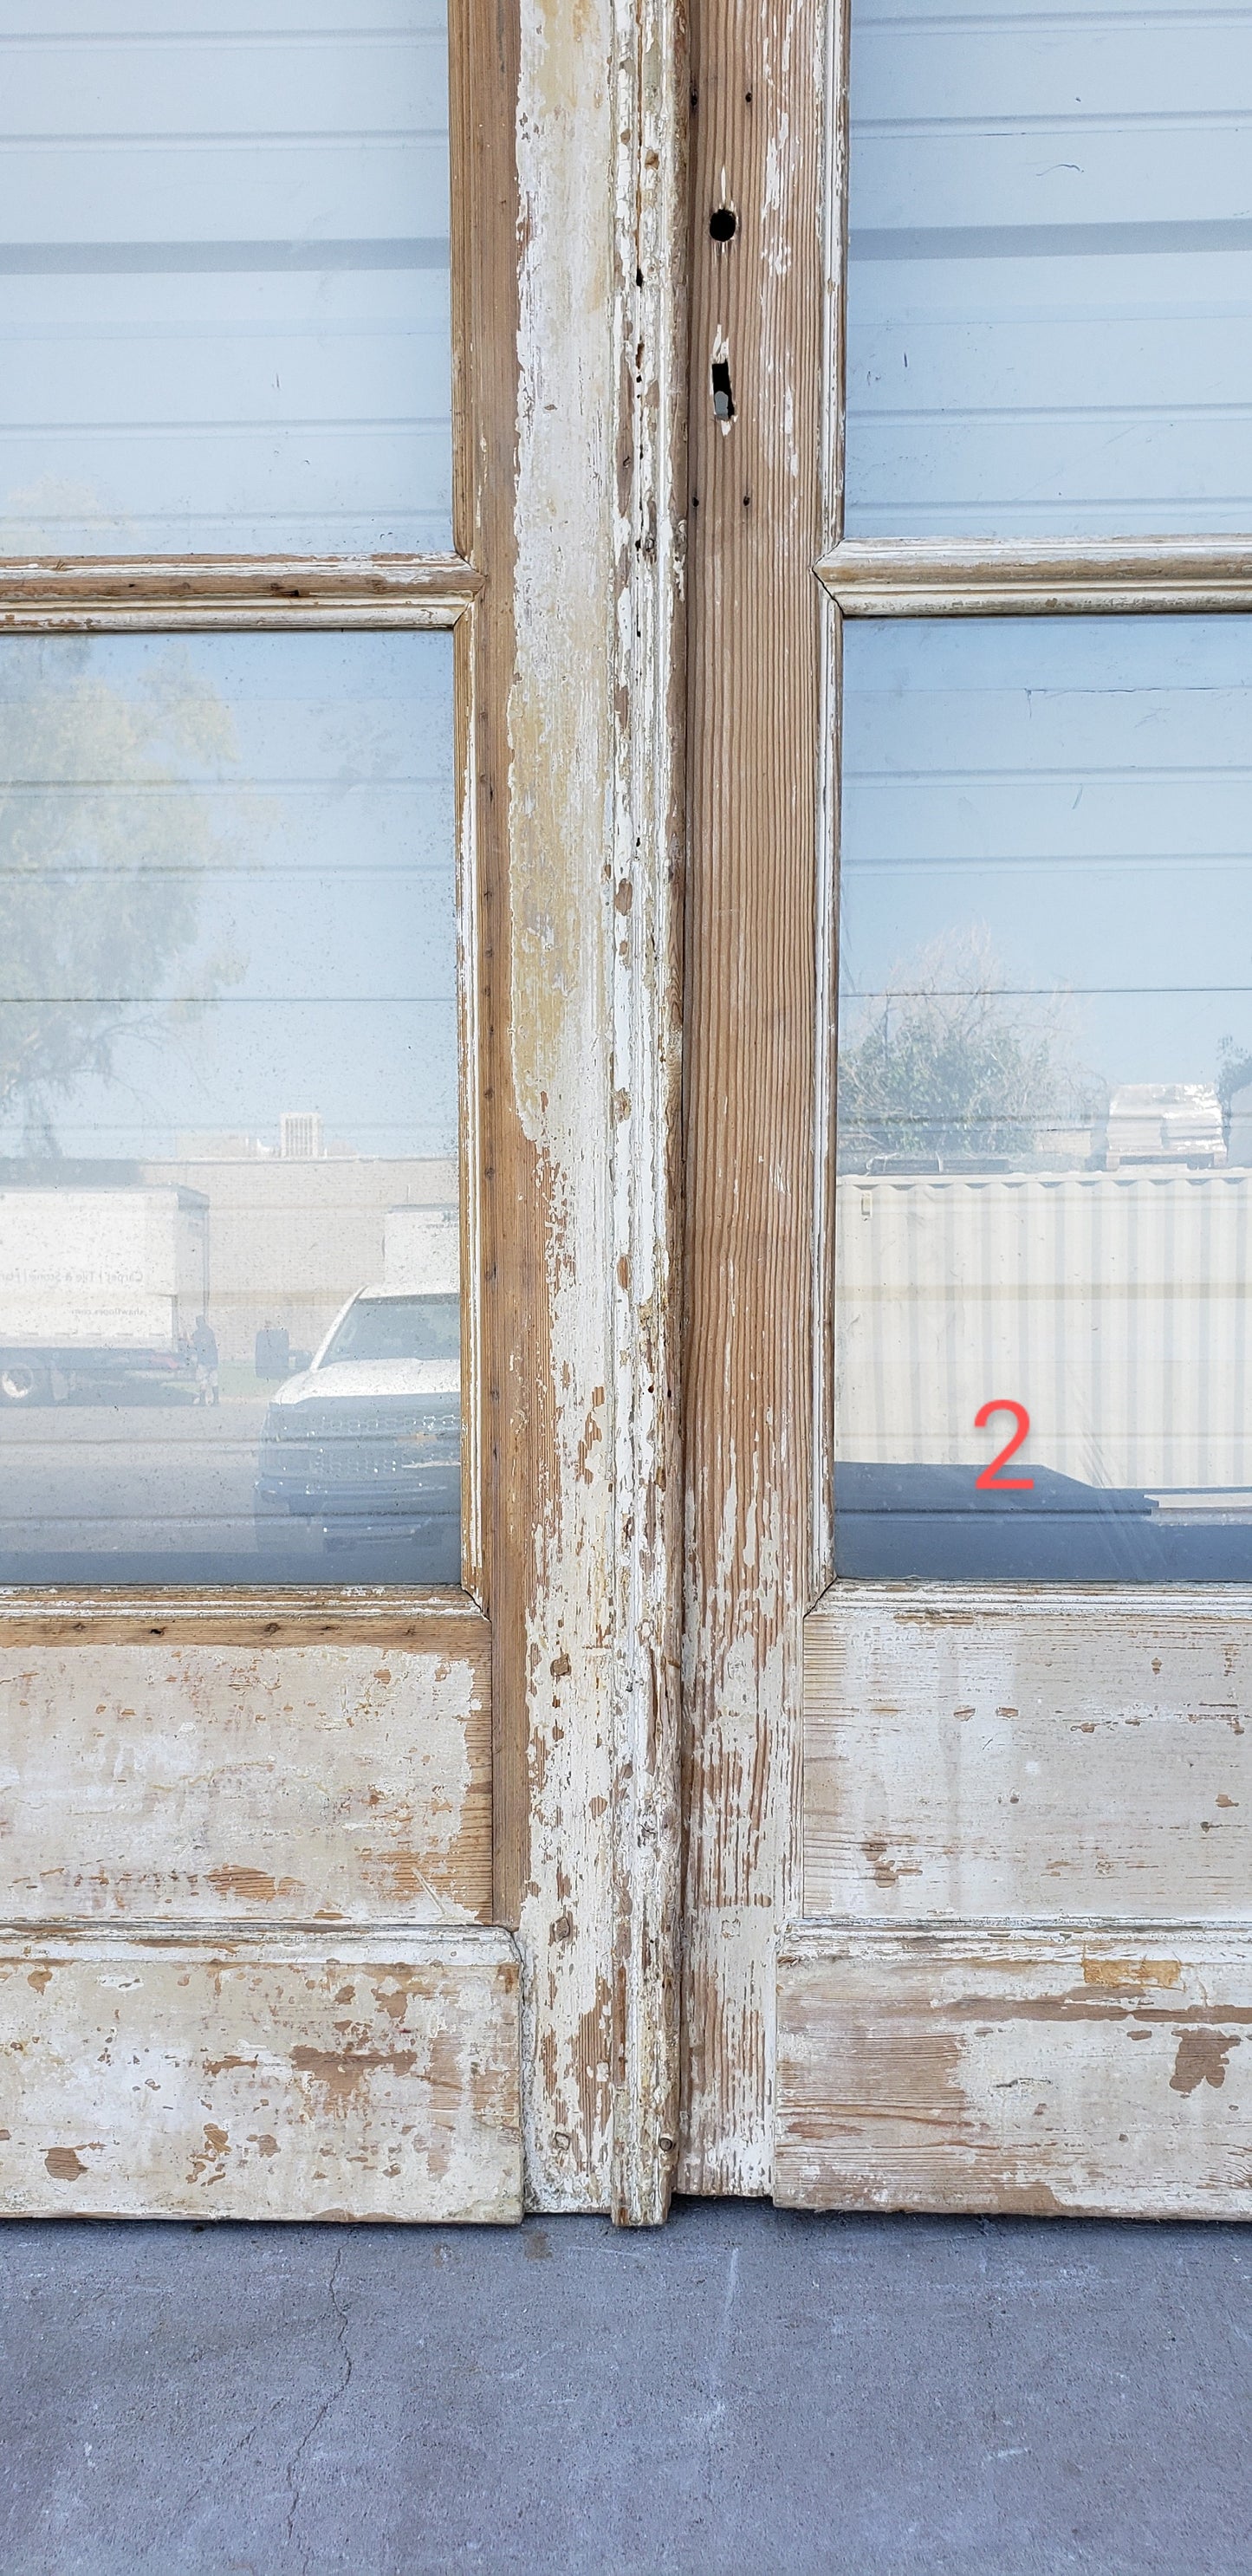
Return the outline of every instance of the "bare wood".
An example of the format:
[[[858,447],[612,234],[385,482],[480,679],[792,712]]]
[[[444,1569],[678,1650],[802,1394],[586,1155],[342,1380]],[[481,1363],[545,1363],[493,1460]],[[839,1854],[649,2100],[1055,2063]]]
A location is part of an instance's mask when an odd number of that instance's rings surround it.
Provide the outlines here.
[[[666,2216],[678,2142],[682,1483],[679,1447],[682,955],[685,668],[683,532],[686,472],[686,33],[684,0],[624,0],[618,11],[617,319],[621,473],[618,516],[617,780],[615,792],[613,1018],[614,1546],[616,1559],[614,2001],[613,2215],[622,2224],[657,2223]]]
[[[805,1624],[804,1913],[892,1917],[986,1914],[1222,1917],[1243,1906],[1252,1873],[1252,1594],[1242,1588],[1020,1592],[1004,1587],[838,1587]]]
[[[191,628],[442,626],[453,625],[482,589],[481,575],[458,555],[329,557],[235,557],[9,558],[0,565],[0,631],[120,630],[140,625]]]
[[[768,2192],[774,1929],[798,1892],[800,1651],[809,1572],[816,864],[819,739],[819,592],[809,569],[821,543],[824,13],[817,0],[703,0],[693,13],[691,486],[690,893],[687,933],[686,1537],[687,1829],[683,2189],[704,2192]],[[735,417],[724,426],[714,415],[713,365],[727,367]],[[722,247],[709,238],[710,213],[724,205],[737,215],[736,236]]]
[[[813,1228],[811,1282],[813,1327],[808,1598],[817,1599],[834,1578],[835,1343],[835,1158],[833,1153],[838,1039],[843,621],[837,606],[826,603],[820,622],[818,797],[815,904],[815,1034],[813,1100]],[[836,546],[843,532],[846,403],[846,283],[848,246],[849,66],[852,0],[826,0],[825,153],[823,180],[824,266],[821,507],[824,551]]]
[[[678,580],[669,530],[673,391],[665,376],[673,277],[648,274],[642,250],[661,242],[675,180],[672,68],[645,60],[634,4],[596,0],[575,16],[552,0],[515,15],[474,0],[468,30],[467,151],[478,210],[463,305],[466,483],[457,540],[490,578],[477,626],[479,848],[483,890],[484,1442],[491,1515],[483,1575],[495,1642],[496,1905],[518,1928],[525,2002],[527,2192],[535,2206],[602,2209],[610,2201],[615,2131],[619,2215],[659,2215],[669,2177],[658,2173],[672,2023],[664,1952],[672,1933],[672,1728],[663,1533],[671,1407],[666,1373],[669,1155],[675,1056],[668,873],[673,861],[673,745],[659,733]],[[619,1439],[656,1459],[656,1483],[633,1497],[614,1488]]]
[[[8,2215],[180,2216],[235,2219],[513,2221],[521,2215],[517,1966],[508,1937],[495,1931],[426,1933],[388,1926],[368,1933],[253,1937],[230,1931],[162,1939],[0,1935],[0,2208]]]
[[[842,540],[816,564],[819,579],[846,615],[886,616],[1233,611],[1252,607],[1252,544],[1228,538],[1166,538],[1055,540]]]
[[[1252,1925],[1156,1921],[1118,1924],[1072,1920],[1062,1928],[968,1921],[947,1929],[811,1925],[788,1934],[779,1961],[779,2089],[774,2198],[790,2207],[1228,2219],[1249,2217],[1247,2124],[1252,2113]]]
[[[824,402],[822,496],[823,554],[839,546],[844,533],[845,493],[849,196],[851,0],[827,0],[825,93],[823,121],[826,145],[823,178],[824,260],[823,375]]]
[[[386,1639],[227,1646],[178,1629],[158,1652],[149,1629],[113,1640],[18,1642],[0,1626],[0,1919],[147,1922],[163,1918],[302,1920],[308,1926],[342,1919],[422,1922],[486,1919],[491,1911],[489,1637],[484,1622],[430,1621],[423,1644]]]
[[[483,1444],[486,1364],[484,1298],[487,1252],[485,1231],[483,993],[485,979],[483,897],[479,850],[480,821],[475,724],[481,655],[478,611],[461,618],[455,632],[455,763],[457,779],[457,946],[458,1144],[460,1231],[461,1437],[461,1575],[466,1592],[481,1606],[485,1598],[484,1514],[486,1506],[486,1476]]]
[[[460,1590],[432,1586],[410,1596],[392,1589],[267,1589],[241,1586],[223,1590],[166,1588],[146,1592],[129,1587],[96,1592],[28,1589],[0,1591],[0,1651],[19,1644],[153,1642],[164,1645],[198,1642],[257,1646],[318,1641],[412,1645],[438,1656],[477,1656],[484,1632],[481,1614]]]

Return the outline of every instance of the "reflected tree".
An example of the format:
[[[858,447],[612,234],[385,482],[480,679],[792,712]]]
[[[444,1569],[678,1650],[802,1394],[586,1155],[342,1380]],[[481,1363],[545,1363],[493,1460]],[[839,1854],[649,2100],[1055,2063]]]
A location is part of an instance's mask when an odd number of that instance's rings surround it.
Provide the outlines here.
[[[1226,1034],[1220,1043],[1215,1087],[1221,1107],[1224,1132],[1228,1142],[1230,1135],[1232,1104],[1237,1094],[1252,1086],[1252,1053],[1246,1046],[1238,1044],[1232,1036]]]
[[[939,1169],[1027,1162],[1036,1156],[1042,1133],[1088,1121],[1104,1106],[1103,1087],[1069,1061],[1070,1007],[1066,995],[1025,995],[1011,989],[986,928],[975,926],[942,935],[896,968],[886,989],[852,1003],[839,1057],[838,1123],[840,1163],[853,1170],[907,1164]]]
[[[164,1035],[238,975],[235,959],[197,954],[203,871],[223,854],[220,819],[202,788],[235,758],[230,714],[174,644],[127,689],[97,676],[90,645],[12,644],[0,659],[0,1120],[19,1129],[28,1154],[56,1155],[55,1110],[86,1074],[110,1079],[122,1038]],[[195,999],[179,998],[170,986],[180,966],[186,980],[194,956]]]

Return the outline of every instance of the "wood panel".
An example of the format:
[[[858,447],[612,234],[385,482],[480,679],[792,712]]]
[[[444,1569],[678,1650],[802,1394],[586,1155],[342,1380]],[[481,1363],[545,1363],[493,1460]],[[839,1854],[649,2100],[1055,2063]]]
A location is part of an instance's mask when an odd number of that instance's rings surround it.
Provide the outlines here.
[[[260,1935],[220,1930],[196,1939],[0,1936],[0,2210],[13,2217],[58,2214],[256,2219],[515,2221],[521,2213],[517,1963],[506,1935],[375,1928],[367,1934]]]
[[[379,1621],[380,1636],[315,1643],[204,1642],[168,1615],[163,1645],[149,1635],[113,1640],[98,1624],[90,1641],[33,1641],[29,1614],[21,1638],[0,1618],[0,1920],[364,1920],[376,1917],[414,1922],[487,1919],[491,1902],[489,1629],[459,1599],[418,1619]]]
[[[682,2188],[698,2192],[768,2192],[774,1935],[798,1890],[800,1652],[810,1564],[811,1291],[813,1237],[820,595],[810,567],[821,543],[824,15],[818,0],[702,0],[693,12],[690,447],[690,895],[687,920],[686,1123],[686,1897]],[[712,214],[734,217],[733,238],[710,238]]]
[[[774,2194],[790,2207],[1232,2219],[1252,2214],[1252,1924],[1199,1926],[1159,1920],[1113,1926],[1073,1921],[1062,1928],[966,1922],[948,1929],[807,1925],[787,1935],[778,1962],[779,2077]]]
[[[1252,1596],[1241,1587],[1146,1594],[1129,1588],[1024,1593],[1008,1587],[847,1587],[834,1589],[806,1622],[804,1748],[804,1914],[907,1918],[989,1914],[1224,1917],[1244,1908],[1252,1882]]]

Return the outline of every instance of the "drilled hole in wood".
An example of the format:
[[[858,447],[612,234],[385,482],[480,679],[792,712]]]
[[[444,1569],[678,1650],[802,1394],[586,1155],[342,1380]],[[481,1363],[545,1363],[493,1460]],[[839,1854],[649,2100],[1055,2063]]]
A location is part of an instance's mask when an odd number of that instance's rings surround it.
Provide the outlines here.
[[[719,244],[727,243],[734,239],[738,226],[737,215],[731,207],[723,205],[714,209],[710,216],[709,227],[710,237]]]
[[[716,359],[712,362],[711,373],[712,398],[714,415],[719,422],[728,423],[735,417],[735,411],[729,366],[725,360]]]

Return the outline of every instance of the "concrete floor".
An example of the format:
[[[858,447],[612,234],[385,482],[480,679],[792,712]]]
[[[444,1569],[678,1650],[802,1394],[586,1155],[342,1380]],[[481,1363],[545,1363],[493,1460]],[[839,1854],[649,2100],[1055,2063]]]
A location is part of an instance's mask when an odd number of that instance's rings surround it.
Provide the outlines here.
[[[798,2218],[747,2204],[681,2206],[663,2234],[619,2237],[598,2220],[533,2221],[517,2232],[8,2223],[1,2233],[0,2568],[5,2576],[413,2576],[418,2571],[542,2571],[894,2576],[1247,2576],[1252,2566],[1252,2237],[1235,2228],[1051,2222]]]

